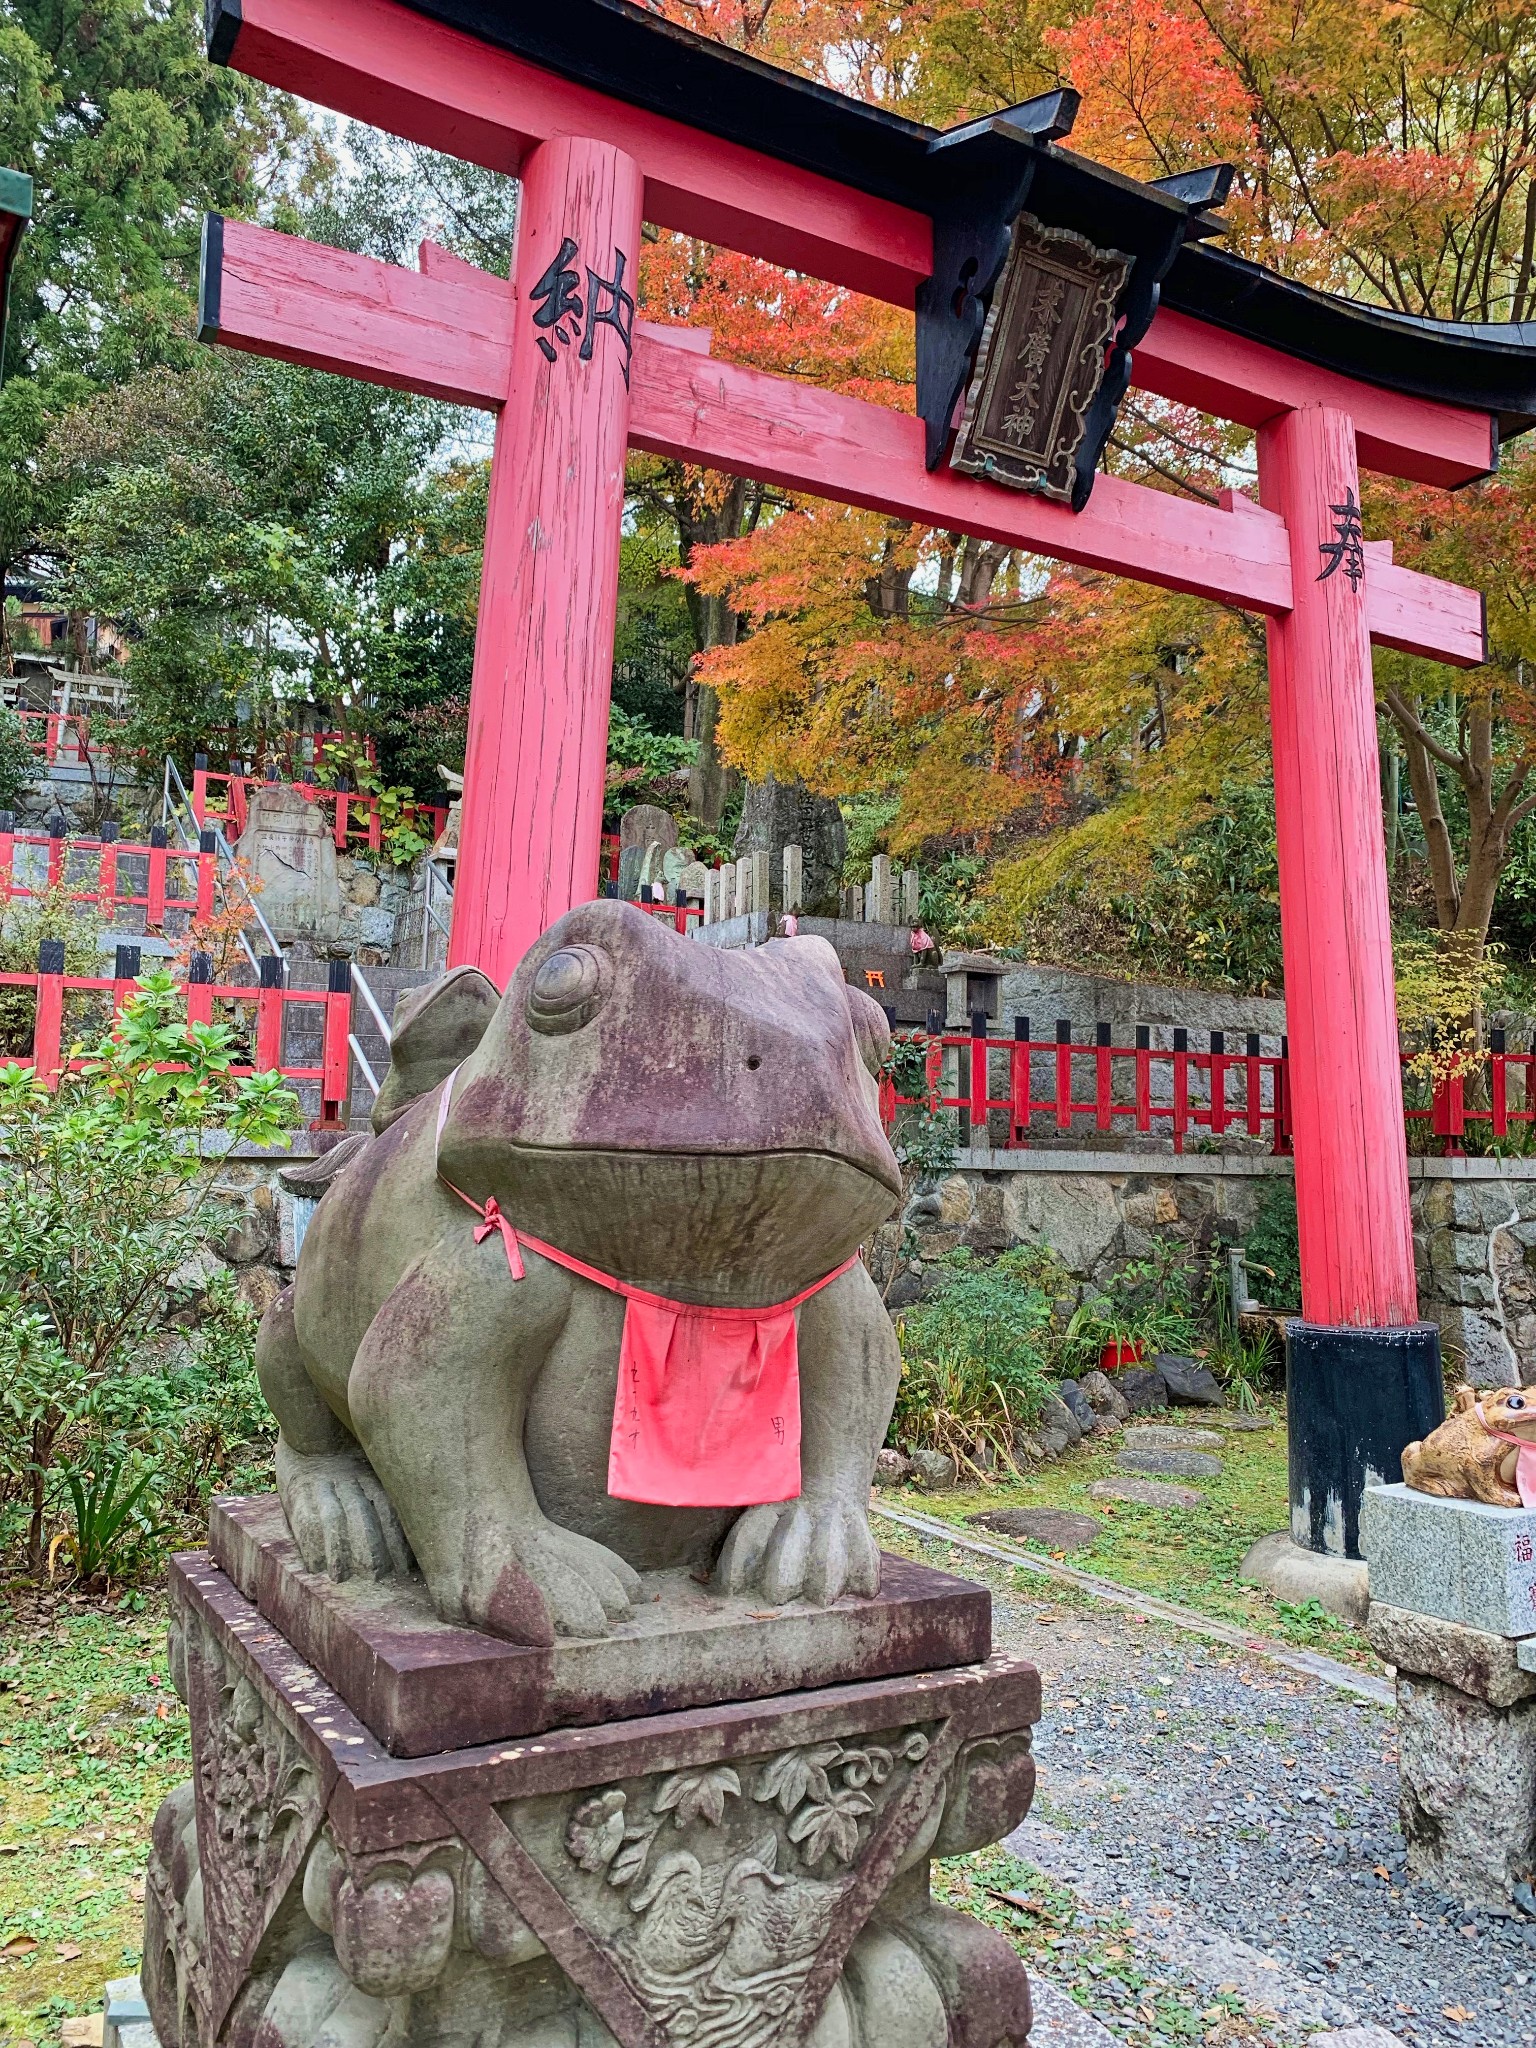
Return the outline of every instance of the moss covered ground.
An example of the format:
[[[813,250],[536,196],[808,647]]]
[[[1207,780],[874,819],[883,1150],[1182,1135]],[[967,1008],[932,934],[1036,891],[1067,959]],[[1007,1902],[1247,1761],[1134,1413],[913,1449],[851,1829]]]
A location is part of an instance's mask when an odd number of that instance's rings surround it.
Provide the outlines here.
[[[929,1494],[909,1485],[881,1491],[887,1505],[961,1525],[990,1510],[1027,1507],[1064,1508],[1095,1516],[1102,1530],[1091,1546],[1056,1555],[1076,1568],[1277,1639],[1321,1649],[1350,1661],[1373,1662],[1362,1638],[1311,1602],[1294,1606],[1237,1579],[1241,1560],[1254,1541],[1288,1524],[1286,1436],[1283,1415],[1270,1414],[1271,1428],[1249,1432],[1223,1431],[1221,1444],[1210,1449],[1225,1467],[1219,1479],[1177,1479],[1201,1495],[1199,1508],[1151,1507],[1091,1497],[1094,1482],[1144,1476],[1116,1472],[1120,1435],[1084,1441],[1059,1458],[1031,1468],[1026,1475]],[[1178,1426],[1200,1426],[1198,1410],[1140,1419]],[[889,1522],[880,1527],[880,1542],[897,1549]],[[949,1559],[950,1569],[971,1570],[956,1551]],[[1023,1547],[1045,1553],[1045,1545],[1024,1542]]]
[[[152,1815],[167,1790],[189,1772],[187,1720],[166,1671],[164,1602],[138,1595],[111,1605],[63,1597],[43,1603],[0,1599],[0,2043],[57,2042],[61,2019],[100,2010],[103,1983],[138,1969],[145,1858]]]

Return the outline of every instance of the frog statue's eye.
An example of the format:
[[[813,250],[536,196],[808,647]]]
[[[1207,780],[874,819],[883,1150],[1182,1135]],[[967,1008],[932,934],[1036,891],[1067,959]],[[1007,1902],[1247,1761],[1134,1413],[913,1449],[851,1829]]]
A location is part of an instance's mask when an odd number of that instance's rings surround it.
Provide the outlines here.
[[[609,976],[606,955],[587,945],[571,945],[552,952],[540,965],[535,974],[526,1001],[526,1017],[531,1029],[546,1035],[562,1035],[578,1030],[592,1019],[605,999]]]
[[[1522,1396],[1514,1395],[1508,1398],[1505,1405],[1507,1410],[1513,1412],[1519,1412],[1524,1410],[1526,1404]]]

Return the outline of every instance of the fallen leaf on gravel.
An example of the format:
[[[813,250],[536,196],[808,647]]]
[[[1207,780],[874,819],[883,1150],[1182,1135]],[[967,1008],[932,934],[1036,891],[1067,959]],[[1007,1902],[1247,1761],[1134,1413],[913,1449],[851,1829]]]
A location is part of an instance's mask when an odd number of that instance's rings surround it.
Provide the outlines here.
[[[61,1943],[56,1952],[60,1960],[72,1961],[81,1957],[84,1952],[80,1945],[69,1942]]]
[[[1386,1867],[1379,1865],[1373,1867],[1373,1874],[1385,1881],[1389,1880],[1390,1874]]]
[[[1465,2023],[1475,2018],[1475,2011],[1459,2005],[1449,2005],[1441,2008],[1443,2016],[1456,2023]]]

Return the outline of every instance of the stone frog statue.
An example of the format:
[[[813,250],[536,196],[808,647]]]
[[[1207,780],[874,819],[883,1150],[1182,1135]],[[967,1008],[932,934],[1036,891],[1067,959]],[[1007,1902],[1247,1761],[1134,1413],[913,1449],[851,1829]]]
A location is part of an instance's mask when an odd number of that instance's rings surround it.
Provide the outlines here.
[[[603,900],[570,911],[526,955],[502,998],[476,969],[451,972],[399,1022],[371,1136],[351,1139],[317,1164],[325,1192],[306,1232],[294,1284],[270,1308],[257,1339],[258,1376],[280,1427],[276,1478],[289,1525],[307,1567],[339,1579],[420,1569],[438,1615],[526,1644],[602,1634],[629,1612],[641,1571],[685,1567],[726,1593],[754,1591],[771,1603],[877,1593],[880,1565],[865,1512],[874,1463],[893,1405],[900,1361],[890,1321],[856,1249],[897,1204],[901,1175],[879,1120],[876,1074],[889,1046],[886,1019],[876,1002],[845,984],[832,947],[801,937],[737,953],[686,940],[628,904]],[[495,1227],[498,1216],[600,1274],[673,1301],[744,1310],[785,1303],[852,1261],[796,1309],[801,1424],[799,1497],[738,1508],[672,1507],[612,1497],[606,1487],[626,1300]]]
[[[1424,1440],[1407,1445],[1402,1454],[1403,1478],[1410,1488],[1445,1498],[1468,1499],[1509,1509],[1535,1504],[1529,1466],[1536,1457],[1536,1392],[1515,1388],[1486,1389],[1480,1395],[1470,1384],[1457,1386],[1451,1415]],[[1526,1484],[1522,1489],[1520,1465],[1526,1463]]]

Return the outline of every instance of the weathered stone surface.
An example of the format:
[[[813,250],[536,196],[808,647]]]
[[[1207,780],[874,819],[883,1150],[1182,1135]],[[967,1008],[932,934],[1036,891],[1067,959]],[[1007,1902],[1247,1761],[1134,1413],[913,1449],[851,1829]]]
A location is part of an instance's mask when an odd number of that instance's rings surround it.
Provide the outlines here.
[[[1473,1906],[1506,1907],[1514,1884],[1529,1875],[1536,1860],[1536,1700],[1497,1709],[1437,1679],[1400,1673],[1397,1682],[1401,1821],[1410,1873],[1437,1891]]]
[[[1033,2020],[1029,2037],[1031,2048],[1116,2048],[1117,2036],[1059,1987],[1045,1979],[1034,1979],[1031,1985]]]
[[[972,1524],[1006,1535],[1034,1541],[1054,1550],[1070,1550],[1084,1548],[1092,1544],[1101,1532],[1103,1526],[1094,1516],[1051,1507],[991,1510],[968,1518]]]
[[[876,1459],[875,1482],[880,1485],[898,1485],[911,1476],[913,1467],[910,1459],[900,1451],[890,1448],[882,1448]]]
[[[1276,1425],[1276,1419],[1272,1414],[1257,1413],[1247,1414],[1234,1410],[1209,1411],[1201,1417],[1201,1427],[1234,1433],[1254,1433],[1273,1429]]]
[[[929,1449],[919,1449],[911,1454],[912,1475],[917,1484],[927,1491],[947,1490],[955,1486],[958,1479],[958,1470],[955,1460],[946,1453]]]
[[[1121,1395],[1131,1413],[1140,1413],[1165,1409],[1168,1405],[1167,1390],[1160,1373],[1153,1367],[1123,1367],[1110,1376],[1111,1383]]]
[[[883,1559],[882,1590],[875,1598],[764,1608],[761,1593],[725,1598],[703,1587],[685,1570],[644,1574],[628,1618],[589,1640],[560,1639],[552,1649],[527,1648],[438,1620],[420,1578],[334,1581],[305,1572],[275,1495],[215,1501],[210,1518],[210,1553],[231,1581],[328,1681],[391,1754],[410,1756],[573,1726],[984,1659],[990,1652],[989,1602],[979,1586],[894,1557]]]
[[[329,820],[322,807],[288,784],[269,784],[254,788],[238,849],[260,897],[261,912],[279,941],[285,944],[301,939],[324,946],[339,939],[344,912],[337,853]]]
[[[1079,1382],[1069,1379],[1060,1382],[1057,1388],[1058,1397],[1076,1418],[1083,1432],[1088,1433],[1098,1426],[1099,1417]]]
[[[782,908],[782,855],[785,845],[796,844],[801,848],[802,906],[807,915],[836,916],[848,832],[836,801],[816,795],[800,783],[781,783],[771,776],[760,783],[747,783],[742,816],[732,848],[738,857],[760,852],[770,855],[774,908]]]
[[[403,1762],[389,1760],[335,1694],[209,1565],[181,1578],[174,1611],[172,1665],[191,1716],[195,1776],[161,1806],[147,1880],[144,1991],[164,2048],[317,2048],[436,2048],[454,2040],[649,2048],[666,2041],[772,2048],[793,2038],[812,2048],[929,2048],[960,2039],[991,2048],[1022,2039],[1030,2021],[1028,1980],[1007,1941],[929,1902],[928,1859],[968,1853],[1010,1832],[1026,1814],[1035,1782],[1030,1736],[1041,1698],[1034,1669],[1011,1659],[723,1709],[697,1710]]]
[[[643,849],[655,843],[665,849],[679,846],[679,833],[676,818],[671,812],[659,806],[645,804],[634,806],[621,814],[619,825],[620,853],[629,848]]]
[[[880,1558],[867,1524],[867,1493],[900,1373],[895,1334],[867,1268],[855,1259],[797,1311],[803,1472],[827,1475],[802,1496],[764,1477],[748,1443],[706,1492],[668,1481],[667,1504],[620,1498],[608,1478],[626,1300],[539,1253],[538,1240],[629,1286],[701,1308],[764,1309],[813,1288],[847,1260],[897,1203],[902,1182],[880,1121],[875,1075],[889,1038],[880,1006],[845,983],[833,949],[811,937],[730,953],[697,945],[623,902],[599,901],[573,910],[532,948],[487,1022],[450,976],[414,1011],[401,1043],[431,1040],[438,1012],[450,1009],[457,1079],[444,1109],[436,1056],[391,1074],[379,1101],[394,1120],[332,1178],[307,1228],[294,1287],[272,1306],[258,1338],[258,1372],[281,1429],[276,1469],[285,1510],[307,1567],[337,1579],[385,1577],[416,1561],[440,1618],[533,1646],[604,1633],[630,1612],[641,1570],[708,1569],[725,1594],[759,1593],[764,1604],[876,1592]],[[522,1281],[508,1275],[517,1241],[478,1225],[493,1198],[508,1225],[525,1232]],[[786,1442],[787,1417],[762,1417],[764,1454]]]
[[[1102,1480],[1094,1482],[1089,1489],[1090,1497],[1097,1500],[1120,1501],[1155,1508],[1194,1509],[1204,1505],[1204,1496],[1195,1489],[1166,1481],[1127,1478],[1122,1480]]]
[[[1371,1594],[1370,1572],[1364,1562],[1306,1548],[1294,1541],[1288,1529],[1259,1538],[1244,1556],[1238,1574],[1241,1581],[1263,1585],[1279,1599],[1300,1606],[1312,1601],[1355,1626],[1364,1625]]]
[[[1191,1478],[1217,1478],[1224,1469],[1221,1460],[1199,1451],[1175,1448],[1145,1448],[1129,1446],[1120,1452],[1116,1462],[1120,1471]]]
[[[1176,1354],[1157,1354],[1152,1361],[1152,1366],[1162,1377],[1170,1405],[1215,1408],[1225,1406],[1225,1394],[1212,1372],[1196,1360]]]
[[[1092,1273],[1119,1241],[1122,1225],[1114,1189],[1106,1181],[1085,1176],[1048,1182],[1033,1174],[1012,1175],[1004,1190],[1004,1213],[1011,1236],[1018,1242],[1048,1242],[1072,1273]]]
[[[1520,1668],[1517,1641],[1373,1600],[1366,1619],[1366,1635],[1381,1660],[1412,1676],[1431,1677],[1500,1709],[1536,1695],[1536,1673]]]
[[[1123,1439],[1126,1449],[1208,1449],[1220,1446],[1225,1439],[1218,1431],[1201,1428],[1186,1428],[1148,1424],[1136,1424],[1127,1429]]]
[[[1436,1616],[1499,1636],[1518,1637],[1536,1633],[1536,1511],[1503,1509],[1472,1501],[1443,1499],[1398,1485],[1367,1488],[1361,1512],[1361,1549],[1369,1562],[1372,1596],[1388,1606]]]
[[[1096,1414],[1106,1418],[1112,1423],[1123,1423],[1129,1419],[1131,1409],[1124,1396],[1109,1377],[1096,1369],[1083,1375],[1079,1383],[1085,1396]]]
[[[1082,1439],[1082,1425],[1067,1404],[1055,1395],[1045,1397],[1031,1431],[1046,1457],[1056,1457]]]

